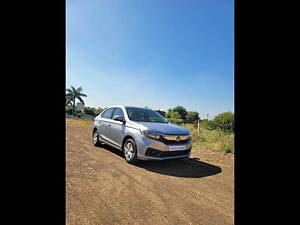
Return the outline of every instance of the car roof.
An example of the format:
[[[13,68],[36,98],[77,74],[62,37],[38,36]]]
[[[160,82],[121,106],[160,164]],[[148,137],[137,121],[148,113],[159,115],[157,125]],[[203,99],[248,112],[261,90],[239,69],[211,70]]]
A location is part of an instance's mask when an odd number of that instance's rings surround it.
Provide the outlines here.
[[[127,107],[132,108],[136,108],[147,109],[147,108],[139,106],[135,106],[123,105],[113,105],[108,107],[107,106],[107,110],[109,108],[119,107],[123,107],[126,108]]]

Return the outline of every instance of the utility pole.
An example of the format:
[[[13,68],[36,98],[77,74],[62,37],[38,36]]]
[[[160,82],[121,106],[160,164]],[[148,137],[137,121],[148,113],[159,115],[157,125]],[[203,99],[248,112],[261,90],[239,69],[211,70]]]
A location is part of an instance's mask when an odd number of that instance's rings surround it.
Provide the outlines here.
[[[197,126],[198,134],[198,138],[200,135],[200,119],[198,119]]]

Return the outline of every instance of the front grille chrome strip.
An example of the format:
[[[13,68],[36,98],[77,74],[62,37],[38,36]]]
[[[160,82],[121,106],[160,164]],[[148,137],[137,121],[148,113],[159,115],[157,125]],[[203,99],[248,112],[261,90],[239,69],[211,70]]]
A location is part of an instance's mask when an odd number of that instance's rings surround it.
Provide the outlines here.
[[[179,137],[181,141],[182,140],[183,141],[188,139],[190,136],[191,135],[162,135],[162,136],[165,140],[172,141],[176,141],[177,137]]]

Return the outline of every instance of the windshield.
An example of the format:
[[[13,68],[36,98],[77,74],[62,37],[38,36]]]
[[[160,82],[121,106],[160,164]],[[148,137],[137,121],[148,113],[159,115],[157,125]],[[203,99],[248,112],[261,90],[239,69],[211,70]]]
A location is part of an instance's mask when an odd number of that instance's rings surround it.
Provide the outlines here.
[[[157,112],[153,110],[149,109],[140,108],[126,107],[126,109],[129,119],[133,121],[144,122],[154,122],[163,123],[167,123],[167,120]]]

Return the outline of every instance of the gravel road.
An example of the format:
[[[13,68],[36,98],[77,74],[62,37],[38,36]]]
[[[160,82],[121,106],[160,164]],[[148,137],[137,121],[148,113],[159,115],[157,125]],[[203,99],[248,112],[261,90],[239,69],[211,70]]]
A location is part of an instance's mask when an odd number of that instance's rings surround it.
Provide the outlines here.
[[[67,149],[66,156],[66,197],[67,213],[66,217],[67,225],[125,224],[134,224],[138,225],[149,224],[159,225],[157,224],[218,225],[234,224],[234,156],[212,151],[193,148],[191,158],[163,161],[142,161],[135,165],[131,165],[125,162],[121,152],[106,145],[95,148],[92,144],[91,125],[83,125],[67,123],[66,132]]]

